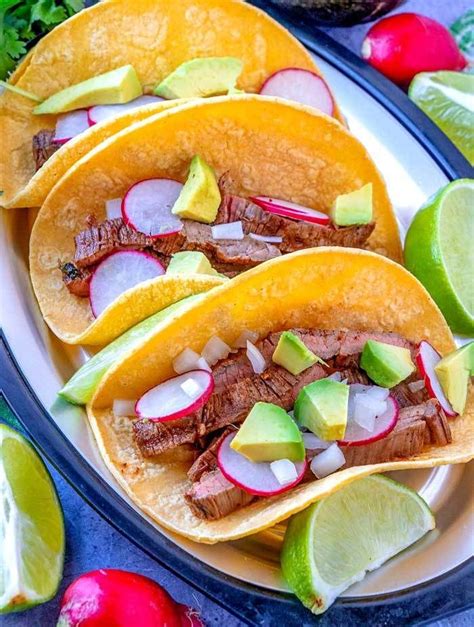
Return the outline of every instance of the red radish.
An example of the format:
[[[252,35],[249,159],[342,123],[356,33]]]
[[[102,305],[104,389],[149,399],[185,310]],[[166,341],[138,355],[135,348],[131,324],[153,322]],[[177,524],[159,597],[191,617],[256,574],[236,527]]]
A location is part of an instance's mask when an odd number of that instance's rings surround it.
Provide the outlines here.
[[[195,609],[185,605],[180,604],[178,607],[178,611],[181,617],[181,627],[205,627],[205,626],[199,614]]]
[[[160,178],[140,181],[129,188],[122,202],[122,215],[125,222],[136,230],[153,237],[161,237],[179,232],[182,228],[182,222],[178,216],[173,215],[171,211],[183,187],[181,183],[172,179]]]
[[[393,396],[389,396],[386,401],[387,403],[387,410],[375,419],[375,426],[373,431],[369,432],[354,420],[348,421],[344,436],[344,440],[341,440],[337,443],[341,446],[359,446],[366,445],[381,439],[389,434],[394,428],[398,420],[399,414],[399,407],[397,402]]]
[[[156,422],[163,422],[177,419],[191,414],[205,404],[213,392],[214,386],[214,380],[212,374],[206,370],[193,370],[167,380],[148,390],[137,402],[135,407],[136,415],[141,418],[146,418]]]
[[[67,588],[62,599],[57,627],[129,627],[133,626],[146,627],[182,627],[193,624],[184,622],[181,608],[162,587],[150,579],[141,575],[121,570],[111,569],[100,569],[81,575]]]
[[[371,65],[395,83],[402,87],[407,87],[415,75],[421,72],[443,70],[461,70],[466,66],[467,61],[460,51],[454,38],[446,27],[431,18],[414,13],[402,13],[381,19],[370,28],[363,42],[361,52],[362,56]]]
[[[334,109],[334,101],[331,93],[326,83],[323,78],[308,70],[297,68],[287,68],[278,71],[271,75],[265,82],[260,90],[261,95],[278,97],[298,102],[315,108],[328,115],[333,115]]]
[[[294,462],[298,475],[296,480],[290,483],[283,485],[280,484],[270,466],[272,462],[253,462],[231,448],[230,444],[237,433],[230,433],[223,441],[218,452],[218,465],[223,474],[230,482],[251,494],[262,496],[272,496],[287,491],[299,483],[303,478],[307,465],[306,460],[299,462]]]
[[[90,127],[86,110],[76,110],[62,115],[58,117],[53,141],[54,143],[63,144],[86,130]]]
[[[116,117],[132,109],[147,105],[156,103],[165,100],[159,96],[143,95],[129,102],[120,104],[98,105],[89,108],[87,112],[90,126],[105,120]]]
[[[427,389],[431,397],[437,399],[447,416],[453,417],[458,415],[452,407],[443,390],[435,371],[435,367],[441,359],[441,355],[435,350],[433,346],[426,341],[421,341],[418,347],[416,355],[416,363],[425,383]]]
[[[254,196],[249,199],[265,210],[280,216],[292,219],[323,225],[328,225],[331,221],[329,216],[323,213],[303,206],[298,204],[282,200],[264,196]]]
[[[94,272],[90,282],[90,298],[91,306],[94,316],[98,316],[118,297],[124,292],[142,282],[165,274],[165,268],[156,258],[145,252],[130,250],[132,251],[120,251],[112,254],[101,262]]]

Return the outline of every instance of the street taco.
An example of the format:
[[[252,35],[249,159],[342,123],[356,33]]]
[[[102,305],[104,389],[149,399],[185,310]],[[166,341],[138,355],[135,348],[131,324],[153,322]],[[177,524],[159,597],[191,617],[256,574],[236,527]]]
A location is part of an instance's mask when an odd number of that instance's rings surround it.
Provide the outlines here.
[[[473,390],[457,416],[435,380],[433,367],[440,355],[454,351],[455,343],[443,316],[420,283],[401,266],[371,252],[327,248],[303,251],[269,261],[213,291],[152,334],[107,372],[88,408],[88,416],[101,453],[111,472],[135,503],[162,526],[199,542],[211,543],[239,538],[271,526],[357,478],[374,473],[466,462],[474,456]],[[253,440],[242,434],[253,413],[268,405],[293,425],[287,439],[281,439],[280,415],[272,422],[280,427],[262,434],[261,427],[269,418],[260,414]],[[276,352],[287,335],[293,335],[302,346],[296,351],[299,368]],[[269,441],[281,458],[283,442],[286,468],[269,469]],[[385,364],[368,355],[376,346],[393,356]],[[201,354],[213,365],[207,370],[196,370],[192,360]],[[364,419],[372,419],[372,426],[362,426],[355,418],[360,403],[366,407]],[[337,406],[345,396],[344,427],[339,431]],[[331,389],[329,400],[316,396],[315,387]],[[232,448],[232,440],[241,434],[239,448]],[[259,453],[259,463],[246,458]],[[300,367],[309,352],[314,357]]]
[[[294,68],[314,74],[312,79],[323,93],[322,107],[330,107],[333,115],[343,120],[312,58],[302,45],[282,27],[263,12],[239,0],[181,0],[175,3],[164,0],[109,0],[82,11],[56,28],[38,43],[11,77],[11,90],[7,89],[0,97],[2,152],[0,164],[0,188],[3,192],[1,202],[4,207],[40,206],[49,191],[70,166],[96,145],[134,120],[138,120],[158,109],[172,105],[179,92],[168,87],[169,77],[179,72],[187,94],[198,96],[238,90],[257,93],[269,77],[286,68]],[[69,88],[82,89],[82,99],[73,100]],[[104,94],[104,83],[113,78],[112,89]],[[29,92],[31,99],[14,92],[15,88]]]
[[[139,267],[153,265],[152,258],[169,272],[170,262],[176,263],[176,255],[194,254],[204,257],[208,273],[222,274],[230,278],[266,260],[304,248],[331,245],[367,248],[401,261],[401,248],[397,225],[382,177],[362,145],[340,123],[307,107],[282,100],[245,95],[202,100],[178,106],[128,127],[97,147],[75,165],[53,189],[36,218],[30,241],[30,268],[33,287],[46,322],[62,340],[73,343],[104,343],[127,329],[118,320],[136,323],[153,313],[139,308],[130,289],[128,304],[116,305],[115,326],[107,322],[92,338],[92,325],[99,326],[101,307],[95,304],[118,280],[112,263],[128,256]],[[358,201],[344,208],[344,201],[356,194]],[[342,210],[342,227],[332,209]],[[102,276],[98,297],[96,276]]]

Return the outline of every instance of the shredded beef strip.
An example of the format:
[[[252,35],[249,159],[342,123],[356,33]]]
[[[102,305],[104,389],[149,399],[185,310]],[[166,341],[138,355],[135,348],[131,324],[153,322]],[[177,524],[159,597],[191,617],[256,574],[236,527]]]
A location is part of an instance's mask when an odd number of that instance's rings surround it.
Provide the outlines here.
[[[92,276],[92,272],[88,268],[81,269],[71,262],[68,262],[59,266],[62,273],[64,283],[69,291],[73,294],[80,297],[85,297],[89,296],[90,284],[90,280]]]
[[[36,168],[37,172],[44,164],[61,146],[60,144],[53,142],[55,131],[51,130],[42,130],[32,137],[32,150]]]
[[[192,465],[188,471],[188,478],[193,482],[198,481],[202,475],[217,468],[217,453],[221,444],[227,435],[237,430],[233,425],[225,428],[220,435],[214,438],[207,449],[202,452]]]

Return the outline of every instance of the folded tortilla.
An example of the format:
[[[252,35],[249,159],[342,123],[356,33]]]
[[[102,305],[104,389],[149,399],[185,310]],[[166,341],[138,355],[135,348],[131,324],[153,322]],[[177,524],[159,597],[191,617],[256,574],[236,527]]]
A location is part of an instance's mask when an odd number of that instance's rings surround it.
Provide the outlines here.
[[[212,56],[235,56],[245,64],[237,87],[248,92],[256,92],[273,72],[286,67],[299,67],[321,74],[310,54],[290,33],[263,12],[239,0],[107,0],[77,14],[46,35],[24,59],[11,78],[13,84],[40,97],[45,98],[67,87],[125,64],[133,64],[142,83],[151,88],[182,63],[193,58]],[[0,160],[0,189],[4,191],[0,201],[5,207],[40,206],[49,191],[70,166],[98,143],[135,119],[151,114],[153,110],[129,112],[126,119],[93,127],[59,149],[36,174],[32,150],[32,138],[40,129],[54,129],[56,116],[38,116],[31,113],[36,103],[6,90],[0,98],[0,135],[3,139]],[[337,109],[335,115],[342,119]]]
[[[295,327],[326,329],[348,328],[372,331],[396,332],[415,342],[426,339],[444,354],[456,348],[452,335],[439,309],[416,278],[399,265],[373,253],[351,249],[323,248],[297,252],[268,262],[241,275],[232,281],[208,293],[200,302],[166,324],[111,369],[102,381],[88,409],[88,416],[100,451],[110,471],[138,507],[164,527],[198,542],[212,543],[240,538],[272,526],[352,481],[369,474],[404,469],[426,468],[447,464],[468,462],[474,455],[474,395],[471,389],[465,414],[449,421],[453,439],[451,444],[440,447],[433,446],[414,458],[346,469],[324,478],[300,485],[279,496],[259,500],[216,521],[206,521],[195,517],[184,500],[184,494],[190,484],[185,473],[192,462],[184,460],[186,448],[168,452],[151,460],[143,458],[132,437],[132,419],[113,417],[111,407],[114,399],[137,399],[148,389],[173,375],[172,361],[186,346],[199,352],[211,336],[217,335],[231,345],[244,329],[257,331],[262,338],[272,331]]]
[[[111,315],[100,325],[93,318],[88,299],[72,296],[63,284],[57,263],[74,257],[74,236],[85,227],[86,217],[93,212],[99,220],[105,219],[105,201],[122,196],[133,183],[147,178],[164,177],[185,181],[192,157],[199,153],[214,169],[218,177],[228,171],[232,180],[232,193],[247,196],[262,194],[300,203],[327,213],[338,195],[354,190],[369,182],[373,183],[375,229],[368,242],[370,249],[401,261],[401,246],[396,221],[382,177],[362,144],[337,121],[312,109],[283,100],[252,95],[240,95],[190,102],[150,117],[125,129],[102,143],[72,167],[50,193],[35,222],[30,241],[30,269],[33,286],[45,320],[56,335],[68,343],[103,343],[125,330],[122,324],[126,317],[130,327],[154,312],[148,309],[126,308],[133,299],[134,290],[129,290],[131,300],[115,307],[114,324]],[[95,322],[95,336],[90,327]]]

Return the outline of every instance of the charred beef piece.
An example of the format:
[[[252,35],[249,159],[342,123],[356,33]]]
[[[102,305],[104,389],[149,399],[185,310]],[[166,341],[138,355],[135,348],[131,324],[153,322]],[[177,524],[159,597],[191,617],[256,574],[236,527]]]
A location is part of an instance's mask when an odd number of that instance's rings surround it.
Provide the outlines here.
[[[75,264],[68,262],[60,266],[60,269],[62,273],[64,283],[71,294],[81,297],[85,297],[89,296],[90,280],[93,273],[88,269],[79,269]]]
[[[191,481],[195,482],[199,480],[203,474],[207,473],[217,468],[217,453],[222,442],[229,434],[236,430],[236,428],[232,426],[224,429],[224,431],[218,436],[214,438],[206,450],[205,449],[194,462],[188,471],[188,476]]]
[[[54,142],[53,140],[55,132],[52,130],[42,130],[33,136],[32,143],[32,150],[37,172],[44,164],[61,146],[60,144]]]

